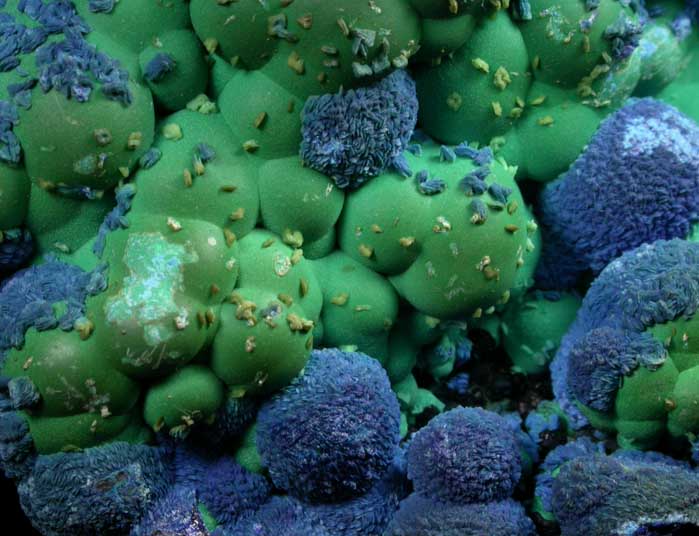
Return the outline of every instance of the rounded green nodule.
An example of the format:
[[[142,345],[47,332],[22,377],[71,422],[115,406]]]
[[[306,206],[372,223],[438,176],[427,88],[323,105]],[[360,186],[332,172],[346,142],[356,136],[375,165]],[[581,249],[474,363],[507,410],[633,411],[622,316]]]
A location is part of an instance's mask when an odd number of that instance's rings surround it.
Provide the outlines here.
[[[556,299],[547,299],[546,295],[535,292],[509,304],[504,312],[500,327],[504,347],[515,367],[527,374],[540,374],[548,370],[548,365],[553,358],[562,338],[573,321],[582,302],[578,296],[568,293],[560,293]]]
[[[313,262],[323,293],[323,307],[321,315],[324,329],[323,345],[329,347],[356,346],[357,351],[365,353],[385,364],[388,357],[388,343],[389,335],[398,314],[398,295],[387,280],[342,252],[334,252],[328,256]]]
[[[261,474],[265,471],[259,452],[256,445],[256,437],[257,425],[255,423],[246,430],[241,439],[238,447],[235,453],[235,458],[238,463],[250,472]]]
[[[11,377],[25,376],[31,379],[41,395],[40,403],[36,409],[32,408],[32,414],[37,417],[69,416],[84,412],[104,412],[121,415],[131,409],[138,399],[140,389],[137,383],[107,366],[103,358],[104,350],[93,336],[83,340],[79,332],[56,329],[40,332],[30,328],[26,336],[26,342],[22,350],[13,349],[7,356],[3,373]]]
[[[421,312],[440,318],[474,314],[480,316],[499,304],[508,302],[511,289],[517,284],[517,274],[524,264],[524,258],[536,249],[530,237],[536,230],[536,225],[522,209],[524,202],[513,178],[514,170],[499,161],[491,161],[484,185],[490,190],[477,195],[468,195],[460,181],[478,168],[469,158],[458,158],[453,162],[440,158],[440,148],[431,142],[422,144],[422,156],[414,156],[406,151],[405,156],[413,176],[407,179],[396,172],[387,172],[369,182],[346,199],[338,233],[340,248],[348,255],[370,269],[387,276],[400,296]],[[443,189],[428,196],[420,187],[418,173],[443,181]],[[509,195],[498,198],[494,192],[509,191]]]
[[[79,249],[96,236],[99,228],[108,212],[113,208],[113,197],[106,193],[101,199],[87,200],[82,200],[62,195],[42,188],[36,184],[31,183],[30,200],[26,221],[27,228],[31,231],[39,253],[71,253]]]
[[[617,433],[618,442],[626,448],[652,449],[665,437],[684,443],[688,437],[699,433],[699,357],[699,317],[695,315],[689,319],[681,318],[648,328],[647,332],[664,344],[669,356],[661,366],[654,370],[643,367],[636,369],[630,376],[624,377],[617,393],[613,410],[608,413],[597,412],[581,405],[580,409],[595,428]]]
[[[149,389],[145,396],[143,414],[145,421],[156,431],[164,428],[172,434],[179,430],[186,430],[196,422],[211,417],[224,401],[224,387],[211,370],[202,366],[192,365],[183,368],[169,376]]]
[[[538,80],[565,87],[575,88],[583,77],[587,76],[602,59],[602,54],[612,54],[611,40],[605,37],[606,29],[616,21],[623,12],[631,18],[632,14],[631,8],[624,8],[622,4],[613,0],[600,0],[598,8],[589,12],[584,2],[565,2],[554,4],[547,0],[531,0],[533,19],[518,25],[531,58],[538,58],[533,74]]]
[[[237,287],[221,309],[219,330],[213,342],[211,367],[218,377],[241,396],[246,393],[270,393],[288,384],[305,365],[313,345],[313,331],[320,314],[323,301],[322,293],[311,263],[303,258],[302,249],[303,237],[298,233],[290,232],[281,237],[267,231],[255,230],[239,242],[240,276]]]
[[[234,391],[244,394],[264,394],[273,392],[285,386],[301,371],[309,357],[313,341],[311,321],[304,317],[303,309],[297,306],[286,307],[273,291],[260,292],[237,290],[243,302],[259,304],[259,310],[280,310],[272,319],[265,321],[261,319],[252,325],[238,313],[240,305],[225,303],[221,310],[221,325],[212,346],[211,370]],[[294,322],[294,329],[290,326]]]
[[[142,75],[145,81],[159,104],[168,110],[175,111],[184,108],[190,100],[205,91],[208,80],[208,68],[204,59],[203,46],[191,30],[181,29],[159,34],[157,46],[151,45],[144,49],[139,56],[139,63]],[[158,54],[166,54],[173,64],[171,70],[156,77],[147,77],[149,63],[155,59]]]
[[[67,99],[55,90],[44,93],[34,90],[31,108],[22,114],[20,123],[14,129],[24,149],[24,159],[28,175],[35,182],[49,188],[54,186],[77,187],[84,186],[98,190],[110,189],[127,176],[153,141],[154,127],[154,112],[151,94],[146,88],[130,82],[129,87],[134,101],[127,106],[105,97],[99,92],[95,91],[86,103]]]
[[[0,230],[8,230],[22,225],[27,214],[29,204],[30,182],[24,170],[20,168],[11,167],[3,163],[0,163]]]
[[[34,417],[25,412],[34,446],[39,454],[49,454],[87,448],[114,441],[124,441],[132,443],[145,443],[152,439],[152,435],[144,425],[139,415],[135,411],[125,415],[111,415],[105,418],[98,413],[83,413],[76,415],[64,417]]]
[[[506,136],[507,141],[504,146],[501,153],[505,159],[523,165],[519,173],[530,179],[543,182],[555,179],[562,172],[578,157],[597,129],[605,111],[581,103],[574,90],[564,90],[548,84],[534,82],[530,89],[524,113],[512,132]]]
[[[343,207],[345,196],[344,192],[336,187],[328,177],[312,169],[302,166],[298,156],[274,159],[261,166],[259,184],[261,212],[265,227],[281,236],[287,229],[301,232],[304,241],[314,242],[328,235],[333,229]]]
[[[504,135],[512,126],[517,118],[513,109],[518,108],[517,99],[525,102],[531,78],[523,75],[529,68],[529,56],[519,29],[504,12],[500,12],[493,19],[485,18],[480,20],[470,39],[448,59],[444,59],[438,66],[422,68],[416,72],[416,84],[420,105],[420,125],[431,136],[445,143],[456,144],[466,141],[488,144],[493,137]]]

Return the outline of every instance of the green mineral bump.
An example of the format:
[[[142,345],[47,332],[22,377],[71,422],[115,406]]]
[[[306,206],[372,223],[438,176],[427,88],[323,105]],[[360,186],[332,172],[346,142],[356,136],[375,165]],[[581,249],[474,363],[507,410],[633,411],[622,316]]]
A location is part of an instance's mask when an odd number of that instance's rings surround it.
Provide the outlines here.
[[[445,159],[442,153],[449,154],[449,150],[428,142],[423,144],[420,157],[406,151],[405,157],[412,176],[407,178],[396,172],[388,172],[366,185],[347,199],[339,228],[339,245],[345,253],[378,273],[387,275],[401,297],[421,312],[441,318],[463,315],[479,315],[500,302],[506,302],[527,254],[535,248],[529,236],[537,227],[521,207],[525,205],[514,181],[514,169],[497,160],[480,167],[469,158]]]
[[[297,375],[306,363],[313,345],[313,331],[320,314],[323,301],[320,285],[310,262],[304,259],[301,249],[295,249],[284,243],[282,238],[267,231],[255,230],[240,241],[240,278],[237,286],[221,309],[221,326],[213,342],[211,367],[218,377],[240,395],[273,392],[286,385]]]
[[[224,391],[221,383],[207,367],[192,365],[183,368],[150,388],[145,396],[144,407],[144,419],[153,429],[157,431],[164,427],[172,434],[184,433],[198,421],[210,418],[223,402],[224,398]]]

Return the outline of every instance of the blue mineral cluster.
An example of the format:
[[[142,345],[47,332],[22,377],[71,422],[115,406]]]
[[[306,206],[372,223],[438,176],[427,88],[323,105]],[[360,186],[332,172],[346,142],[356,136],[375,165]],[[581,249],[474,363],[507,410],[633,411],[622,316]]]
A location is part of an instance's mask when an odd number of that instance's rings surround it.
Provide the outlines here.
[[[566,411],[575,426],[581,426],[588,420],[580,411],[578,403],[600,412],[614,411],[617,395],[625,377],[632,376],[637,369],[660,370],[669,356],[669,341],[656,339],[648,330],[654,326],[665,324],[679,318],[691,318],[699,306],[699,243],[675,239],[670,241],[659,241],[631,250],[609,264],[591,286],[575,321],[564,338],[551,366],[552,383],[557,400]]]
[[[414,82],[405,71],[398,70],[371,86],[334,94],[329,94],[308,98],[303,110],[303,138],[300,148],[300,155],[304,164],[330,176],[340,188],[355,188],[374,177],[393,164],[407,148],[417,121],[417,101]]]
[[[631,102],[604,121],[586,149],[565,174],[547,185],[542,192],[539,204],[539,221],[542,226],[544,248],[537,275],[540,285],[558,289],[574,286],[581,273],[589,270],[596,275],[611,261],[623,253],[639,245],[661,239],[689,238],[699,220],[699,125],[673,107],[654,99],[640,99]]]
[[[699,477],[694,469],[687,463],[654,452],[620,451],[606,456],[593,442],[579,442],[551,452],[542,466],[542,473],[537,482],[537,499],[544,510],[549,509],[558,521],[563,536],[582,534],[598,535],[619,534],[639,535],[644,534],[692,534],[699,522],[699,506],[695,489]]]
[[[409,444],[407,458],[408,475],[413,485],[413,493],[402,502],[385,534],[397,536],[412,534],[422,536],[491,534],[501,536],[509,534],[535,535],[534,526],[521,505],[510,497],[521,476],[521,457],[514,433],[501,416],[478,408],[456,408],[436,417],[414,435]]]
[[[699,0],[372,0],[367,2],[299,0],[0,0],[0,473],[15,489],[26,524],[15,532],[59,536],[678,536],[699,534]]]
[[[295,497],[313,502],[321,502],[353,497],[367,491],[382,475],[391,462],[398,444],[400,415],[397,401],[385,372],[376,360],[362,354],[344,353],[337,350],[326,350],[313,353],[303,374],[281,393],[261,408],[258,418],[257,442],[262,460],[276,486],[287,491]],[[339,444],[338,439],[343,437],[347,441]]]

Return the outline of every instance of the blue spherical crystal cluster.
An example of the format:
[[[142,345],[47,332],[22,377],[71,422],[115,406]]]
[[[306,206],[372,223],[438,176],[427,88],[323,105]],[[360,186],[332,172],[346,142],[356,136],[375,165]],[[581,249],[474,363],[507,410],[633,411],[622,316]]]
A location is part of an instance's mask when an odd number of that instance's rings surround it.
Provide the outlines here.
[[[639,99],[631,102],[604,121],[586,149],[565,174],[547,185],[541,193],[539,209],[544,241],[543,255],[537,274],[542,285],[560,289],[575,283],[582,271],[590,270],[597,275],[612,259],[641,244],[663,239],[688,238],[699,220],[697,208],[699,201],[699,125],[671,106],[652,99]]]
[[[0,0],[0,474],[16,491],[17,520],[6,514],[6,532],[52,536],[664,536],[699,535],[699,0],[323,0]]]
[[[31,474],[21,481],[18,488],[21,504],[38,529],[45,534],[115,534],[128,532],[137,521],[168,494],[173,477],[163,454],[158,448],[117,443],[79,453],[62,453],[38,457]]]
[[[303,138],[300,148],[300,156],[306,165],[330,176],[340,188],[355,188],[379,174],[394,163],[408,147],[411,136],[416,124],[418,104],[413,80],[403,71],[397,71],[372,86],[336,94],[308,98],[303,110]]]
[[[444,501],[459,502],[484,502],[503,499],[511,495],[521,473],[521,463],[514,436],[500,416],[478,409],[458,408],[433,418],[428,425],[415,434],[411,440],[408,452],[408,475],[419,492]]]
[[[699,476],[689,464],[655,452],[618,451],[612,455],[605,455],[601,445],[580,440],[550,452],[541,468],[542,472],[537,478],[537,500],[542,512],[553,515],[559,521],[562,536],[581,534],[627,534],[631,535],[652,534],[691,534],[699,521],[699,504],[695,490]]]
[[[354,497],[367,491],[384,473],[392,460],[399,440],[399,407],[386,373],[377,361],[363,354],[341,352],[337,350],[314,351],[300,377],[261,408],[257,422],[257,442],[262,460],[276,486],[287,491],[297,498],[311,502],[325,502]]]
[[[673,321],[691,318],[699,307],[699,243],[675,239],[647,244],[626,253],[608,265],[590,287],[575,321],[563,339],[559,350],[551,366],[553,387],[556,398],[569,415],[574,426],[583,426],[587,419],[596,417],[603,413],[619,413],[620,408],[616,401],[623,391],[624,379],[633,377],[636,372],[668,370],[674,363],[672,339],[660,338],[652,332],[655,326],[672,325]],[[660,415],[648,408],[622,408],[633,418],[640,420],[657,420],[665,426],[668,414],[675,409],[670,403]],[[685,370],[691,374],[692,360],[679,364],[680,371],[667,380],[671,384],[666,388],[668,399],[672,401],[671,388]],[[586,407],[596,411],[584,415],[580,409]],[[688,431],[672,429],[672,434],[681,435]],[[680,339],[689,339],[688,331],[679,334]]]
[[[492,534],[502,536],[509,534],[534,535],[534,527],[521,505],[510,497],[521,476],[521,456],[514,432],[502,416],[477,408],[460,407],[446,412],[434,418],[411,438],[408,448],[408,476],[413,484],[413,493],[403,501],[386,534],[396,536],[412,534],[423,536]]]

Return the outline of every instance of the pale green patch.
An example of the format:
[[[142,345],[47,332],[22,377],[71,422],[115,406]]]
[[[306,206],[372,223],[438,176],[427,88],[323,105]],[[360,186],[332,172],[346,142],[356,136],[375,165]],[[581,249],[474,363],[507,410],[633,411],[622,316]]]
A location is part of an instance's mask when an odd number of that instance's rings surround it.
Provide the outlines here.
[[[548,37],[553,39],[558,42],[563,42],[570,34],[571,23],[561,12],[559,6],[552,6],[541,12],[540,16],[549,18],[546,25],[546,32]]]
[[[281,277],[285,276],[290,270],[292,265],[291,260],[288,256],[279,253],[274,256],[274,270],[277,275]]]
[[[108,321],[119,322],[134,319],[144,328],[144,340],[150,345],[154,346],[168,340],[173,334],[176,328],[175,318],[187,316],[186,309],[176,304],[176,293],[184,291],[183,272],[184,265],[198,261],[197,254],[186,249],[183,245],[168,242],[161,233],[138,233],[130,235],[126,245],[123,261],[130,271],[130,275],[125,277],[122,290],[106,302],[105,309]]]
[[[699,242],[699,223],[694,223],[696,224],[693,224],[691,229],[690,234],[687,239],[688,241],[695,242]]]

